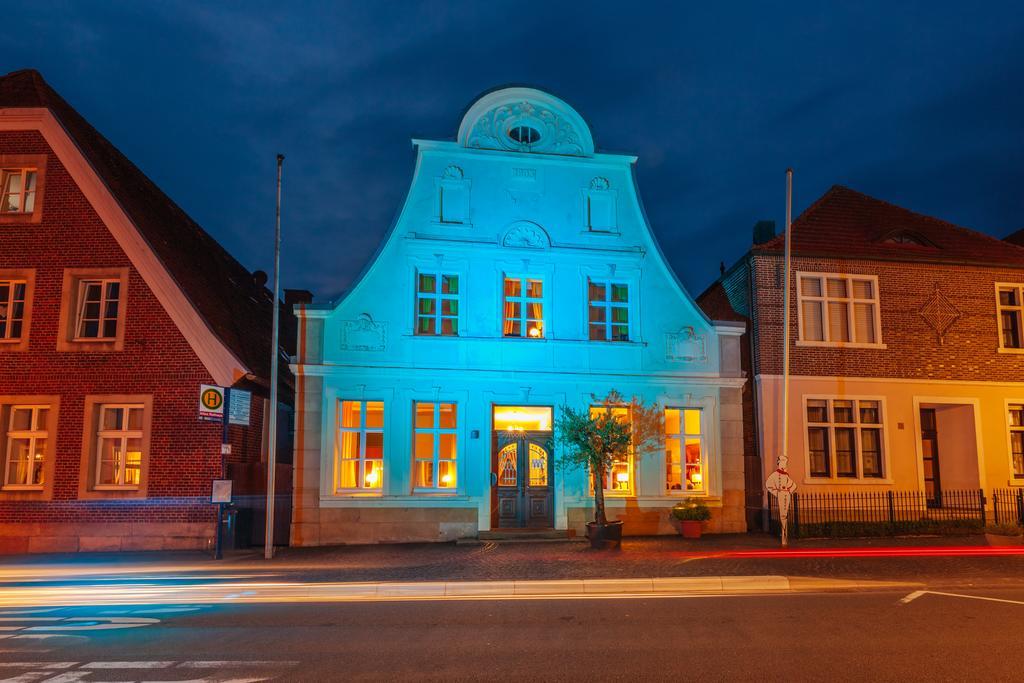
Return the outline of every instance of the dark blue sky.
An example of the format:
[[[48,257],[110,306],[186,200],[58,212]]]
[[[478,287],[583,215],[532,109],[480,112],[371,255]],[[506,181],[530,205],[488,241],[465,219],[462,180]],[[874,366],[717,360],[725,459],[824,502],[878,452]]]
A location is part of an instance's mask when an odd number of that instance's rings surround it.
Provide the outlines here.
[[[321,300],[337,296],[370,257],[404,196],[414,163],[409,137],[453,138],[462,111],[480,92],[508,82],[535,85],[561,96],[588,118],[600,149],[638,153],[640,189],[658,238],[684,282],[695,296],[749,245],[751,225],[759,218],[783,219],[784,168],[796,168],[795,210],[800,210],[836,183],[1000,237],[1024,226],[1024,11],[1019,3],[709,3],[506,2],[196,3],[9,3],[0,26],[0,73],[31,66],[248,267],[270,269],[272,256],[274,160],[278,150],[286,154],[283,265],[283,286],[313,289]]]

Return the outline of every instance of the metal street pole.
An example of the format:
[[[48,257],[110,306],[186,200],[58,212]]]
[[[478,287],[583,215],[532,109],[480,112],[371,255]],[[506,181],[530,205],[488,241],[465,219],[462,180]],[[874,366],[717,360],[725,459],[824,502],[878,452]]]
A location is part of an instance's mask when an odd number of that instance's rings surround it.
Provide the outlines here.
[[[267,479],[266,522],[265,539],[265,559],[272,559],[274,552],[274,509],[276,496],[275,485],[277,442],[278,367],[279,357],[279,311],[281,223],[281,197],[282,175],[284,156],[278,153],[277,160],[275,239],[273,287],[273,308],[269,411]]]
[[[769,494],[775,496],[779,512],[782,547],[788,546],[788,515],[791,502],[796,489],[796,484],[788,473],[789,406],[790,402],[789,398],[790,310],[791,286],[790,282],[792,223],[792,187],[793,173],[792,169],[786,169],[786,218],[784,242],[784,290],[783,313],[783,364],[782,430],[781,445],[776,470],[769,475],[765,485]]]
[[[222,423],[222,436],[220,460],[220,473],[219,478],[222,480],[226,478],[226,453],[225,445],[229,444],[229,423],[230,387],[224,387],[224,394]],[[224,507],[224,503],[217,503],[217,527],[215,541],[215,548],[214,559],[219,560],[223,558],[223,530],[224,518],[223,520]]]

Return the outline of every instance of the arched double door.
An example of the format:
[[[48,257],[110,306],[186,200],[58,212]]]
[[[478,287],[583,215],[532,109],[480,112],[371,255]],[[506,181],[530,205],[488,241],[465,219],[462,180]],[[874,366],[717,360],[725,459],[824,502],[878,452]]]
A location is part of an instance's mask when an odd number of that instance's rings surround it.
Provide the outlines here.
[[[532,434],[525,432],[514,437],[496,438],[493,450],[492,469],[492,528],[504,529],[517,528],[550,528],[554,527],[553,504],[553,464],[549,444],[550,432]]]

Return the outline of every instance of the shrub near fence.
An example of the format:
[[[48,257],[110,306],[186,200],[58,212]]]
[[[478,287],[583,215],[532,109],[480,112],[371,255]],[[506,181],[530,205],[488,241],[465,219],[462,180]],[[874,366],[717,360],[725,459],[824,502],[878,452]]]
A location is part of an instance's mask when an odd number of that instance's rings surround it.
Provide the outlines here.
[[[910,533],[960,533],[981,531],[986,526],[986,500],[983,490],[943,491],[939,500],[930,501],[922,491],[874,491],[831,493],[794,493],[788,519],[792,537],[825,536],[887,535]],[[771,532],[780,533],[778,509],[775,498],[769,495]]]

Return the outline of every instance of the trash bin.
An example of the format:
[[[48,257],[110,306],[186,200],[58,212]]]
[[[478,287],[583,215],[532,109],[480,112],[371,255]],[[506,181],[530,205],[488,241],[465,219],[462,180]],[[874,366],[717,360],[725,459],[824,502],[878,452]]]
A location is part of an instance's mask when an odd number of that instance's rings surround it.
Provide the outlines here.
[[[224,509],[221,521],[222,526],[221,531],[222,549],[234,549],[236,545],[237,514],[238,510],[230,506]]]

